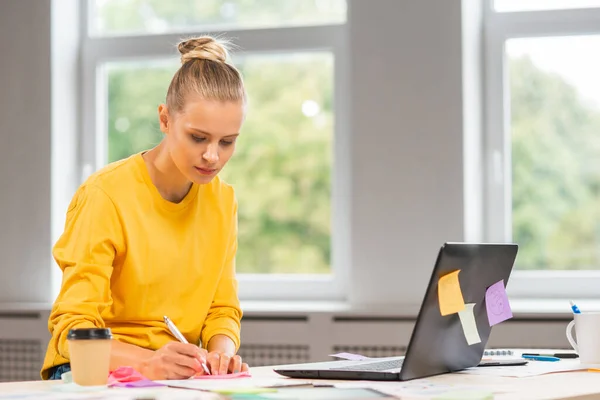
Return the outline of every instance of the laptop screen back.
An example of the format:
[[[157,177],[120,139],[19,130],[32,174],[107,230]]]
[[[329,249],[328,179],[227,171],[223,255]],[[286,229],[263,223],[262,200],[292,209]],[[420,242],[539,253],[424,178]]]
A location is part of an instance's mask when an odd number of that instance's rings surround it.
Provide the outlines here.
[[[502,280],[506,286],[513,267],[518,248],[517,244],[484,244],[446,243],[440,251],[423,300],[418,319],[412,334],[400,376],[400,380],[408,380],[460,370],[478,365],[481,359],[491,331],[486,308],[485,300],[487,288]],[[438,294],[438,282],[441,277],[459,269],[458,277],[465,304],[474,303],[473,311],[477,328],[481,342],[469,345],[463,331],[459,315],[455,313],[445,316],[441,316]]]

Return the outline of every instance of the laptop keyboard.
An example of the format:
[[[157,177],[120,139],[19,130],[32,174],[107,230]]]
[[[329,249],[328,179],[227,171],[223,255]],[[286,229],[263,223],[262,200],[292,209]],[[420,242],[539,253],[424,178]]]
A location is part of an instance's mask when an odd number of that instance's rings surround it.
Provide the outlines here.
[[[398,369],[402,366],[404,359],[400,359],[396,360],[390,360],[378,362],[370,363],[358,364],[345,367],[335,368],[336,370],[359,371],[381,371],[393,369]]]

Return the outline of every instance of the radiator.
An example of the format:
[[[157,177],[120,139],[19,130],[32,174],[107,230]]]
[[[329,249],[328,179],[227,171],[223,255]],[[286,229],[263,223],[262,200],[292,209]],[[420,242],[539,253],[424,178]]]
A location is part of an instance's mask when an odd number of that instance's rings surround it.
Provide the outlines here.
[[[331,360],[330,354],[348,352],[371,357],[379,357],[404,355],[414,324],[414,320],[404,318],[373,318],[362,316],[337,316],[324,313],[309,313],[305,315],[291,317],[282,315],[247,313],[242,322],[242,343],[239,353],[250,366],[266,366]],[[0,381],[37,380],[48,341],[47,320],[49,314],[45,311],[36,312],[0,314]],[[526,320],[512,319],[494,327],[487,347],[550,348],[569,348],[565,335],[566,320]]]
[[[43,352],[41,340],[0,339],[0,382],[38,380],[40,369],[43,359]]]

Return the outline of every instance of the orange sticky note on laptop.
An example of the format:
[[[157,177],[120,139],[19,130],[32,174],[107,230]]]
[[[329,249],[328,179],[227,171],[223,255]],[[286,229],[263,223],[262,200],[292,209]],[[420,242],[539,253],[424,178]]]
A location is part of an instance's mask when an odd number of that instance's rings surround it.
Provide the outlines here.
[[[444,316],[459,312],[465,309],[465,305],[458,277],[460,270],[456,270],[441,277],[438,282],[438,296],[441,315]]]

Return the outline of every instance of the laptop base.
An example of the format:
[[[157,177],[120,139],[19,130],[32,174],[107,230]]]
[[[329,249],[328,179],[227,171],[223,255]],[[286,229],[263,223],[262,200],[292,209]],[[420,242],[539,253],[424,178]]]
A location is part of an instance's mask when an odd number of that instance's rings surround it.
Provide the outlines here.
[[[291,378],[312,379],[348,380],[358,380],[381,381],[400,381],[400,373],[369,371],[344,371],[343,378],[338,370],[293,370],[289,369],[281,370],[274,369],[275,372],[281,375],[286,376]]]

